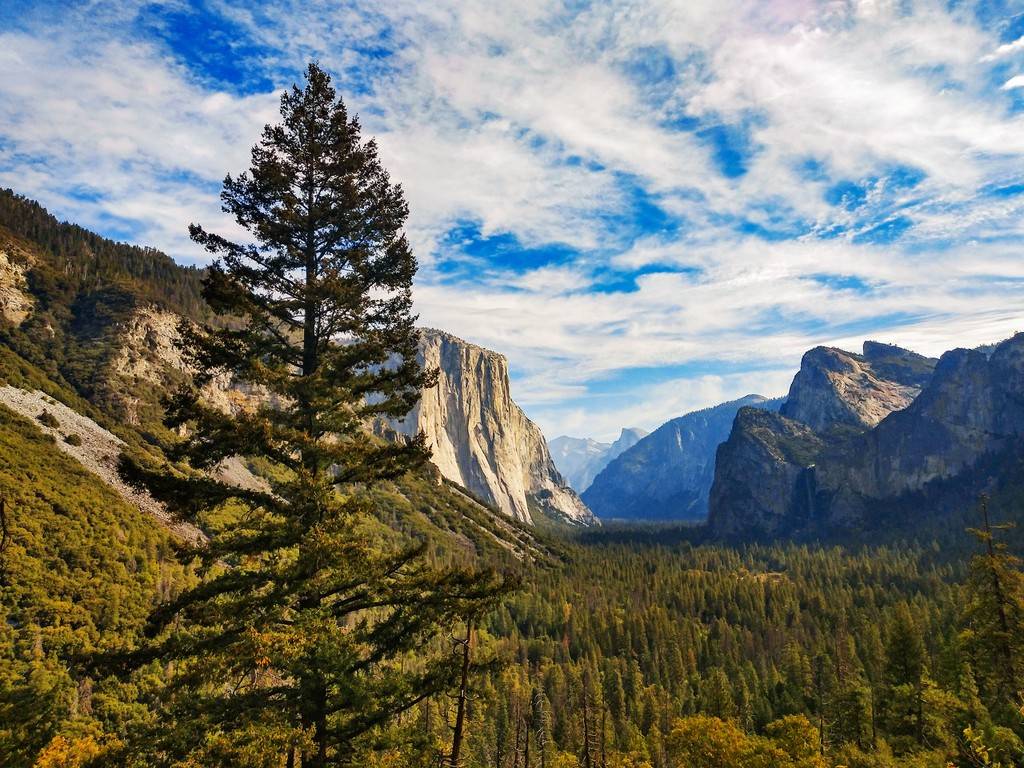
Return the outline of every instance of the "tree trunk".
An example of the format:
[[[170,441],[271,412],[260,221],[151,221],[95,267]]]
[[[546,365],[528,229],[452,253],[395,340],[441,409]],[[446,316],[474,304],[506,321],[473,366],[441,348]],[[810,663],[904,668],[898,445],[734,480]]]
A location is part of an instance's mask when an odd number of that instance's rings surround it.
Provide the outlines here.
[[[453,731],[452,746],[448,761],[450,768],[459,768],[461,748],[464,736],[465,722],[468,697],[468,680],[471,661],[471,649],[473,634],[473,619],[468,619],[466,623],[466,635],[464,640],[458,641],[462,648],[462,661],[459,692],[457,698],[457,711],[455,725]]]
[[[591,739],[589,717],[589,713],[588,696],[584,688],[583,697],[583,714],[584,736],[584,768],[594,768],[592,758],[590,745]]]

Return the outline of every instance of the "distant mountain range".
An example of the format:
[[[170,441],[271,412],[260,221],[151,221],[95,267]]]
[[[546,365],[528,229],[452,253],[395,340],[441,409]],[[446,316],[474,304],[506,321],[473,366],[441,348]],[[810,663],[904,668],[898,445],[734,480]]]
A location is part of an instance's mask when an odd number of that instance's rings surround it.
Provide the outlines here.
[[[737,411],[743,407],[777,409],[781,401],[768,399],[759,395],[749,395],[743,398],[698,411],[670,420],[607,464],[583,493],[583,500],[602,519],[702,521],[707,515],[708,498],[714,474],[715,451],[728,436]]]
[[[583,501],[601,519],[707,521],[709,533],[722,539],[825,538],[853,539],[897,532],[926,535],[950,524],[949,514],[962,514],[972,509],[980,492],[995,494],[995,503],[1024,495],[1024,340],[1024,333],[1001,343],[972,350],[953,350],[937,360],[888,344],[866,340],[860,353],[829,347],[812,348],[803,357],[786,398],[770,400],[756,394],[670,420],[607,463],[582,492]],[[570,442],[556,440],[556,459],[574,447],[579,455],[599,456],[603,446],[582,440]]]
[[[614,459],[633,446],[648,434],[645,430],[637,428],[624,428],[617,439],[611,443],[599,442],[589,438],[577,438],[565,436],[557,437],[549,443],[551,454],[559,470],[570,484],[578,493],[582,493],[589,488],[595,477]]]

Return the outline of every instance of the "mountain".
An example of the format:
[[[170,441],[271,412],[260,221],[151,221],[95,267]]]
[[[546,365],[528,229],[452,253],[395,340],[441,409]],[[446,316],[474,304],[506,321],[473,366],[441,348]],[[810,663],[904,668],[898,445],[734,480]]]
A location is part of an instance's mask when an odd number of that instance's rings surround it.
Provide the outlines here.
[[[660,520],[703,520],[707,513],[708,496],[713,478],[715,450],[727,437],[737,411],[744,406],[771,410],[778,407],[779,401],[767,399],[759,395],[749,395],[743,398],[691,413],[668,421],[608,464],[597,476],[583,495],[584,501],[600,518]]]
[[[840,427],[860,429],[873,427],[890,413],[907,407],[920,392],[935,367],[936,361],[894,346],[868,341],[863,344],[863,354],[859,355],[835,348],[816,347],[805,354],[780,413],[821,432]]]
[[[423,367],[439,369],[439,380],[436,387],[425,390],[420,401],[405,419],[391,422],[391,429],[411,437],[422,430],[433,453],[433,461],[444,477],[457,483],[511,517],[523,522],[533,522],[533,511],[538,510],[550,517],[575,524],[592,524],[595,518],[556,469],[543,434],[512,399],[507,362],[504,356],[435,329],[422,329],[419,358]]]
[[[0,189],[0,345],[14,369],[26,365],[40,372],[32,391],[42,388],[41,379],[64,392],[70,391],[121,429],[119,436],[154,445],[167,435],[161,421],[161,400],[192,374],[175,343],[180,323],[211,319],[200,296],[202,272],[182,267],[155,250],[114,243],[74,225],[58,222],[36,203]],[[465,500],[477,499],[516,521],[531,522],[535,513],[577,524],[593,523],[594,517],[561,477],[551,460],[543,435],[511,399],[505,358],[438,331],[423,332],[420,357],[429,366],[441,367],[441,383],[423,393],[423,401],[397,430],[409,434],[424,428],[431,441],[440,476],[466,489]],[[207,400],[229,414],[266,402],[266,394],[240,383],[218,378],[203,392]]]
[[[555,438],[549,442],[549,449],[556,466],[571,486],[581,494],[593,479],[594,475],[589,472],[588,466],[595,462],[601,461],[611,447],[613,443],[599,442],[589,438],[578,438],[563,435]]]
[[[548,444],[556,465],[573,488],[579,493],[585,492],[595,478],[609,463],[638,442],[649,433],[639,428],[623,428],[618,438],[612,443],[601,443],[588,438],[576,438],[564,436],[556,438]]]
[[[728,440],[719,450],[708,525],[715,534],[729,538],[857,535],[881,530],[938,531],[950,515],[971,506],[978,492],[997,492],[1013,483],[1024,448],[1024,334],[1018,334],[990,351],[958,349],[944,354],[937,362],[890,346],[879,359],[874,347],[864,346],[871,372],[857,371],[844,380],[861,382],[858,387],[818,387],[824,399],[812,408],[814,390],[806,383],[831,380],[832,366],[823,371],[810,370],[829,358],[816,349],[806,354],[790,395],[777,418],[768,422],[745,409],[740,411]],[[904,408],[893,394],[901,392],[912,399]],[[862,414],[858,425],[852,414]]]

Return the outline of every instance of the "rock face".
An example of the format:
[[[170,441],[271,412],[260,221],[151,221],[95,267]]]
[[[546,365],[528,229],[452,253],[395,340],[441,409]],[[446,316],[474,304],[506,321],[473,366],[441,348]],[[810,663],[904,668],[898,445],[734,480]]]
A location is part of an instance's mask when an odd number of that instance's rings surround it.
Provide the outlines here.
[[[803,521],[796,508],[798,492],[804,489],[805,470],[811,465],[823,446],[822,440],[807,426],[778,414],[747,407],[738,410],[731,434],[717,451],[716,468],[709,501],[709,526],[717,535],[730,538],[755,537],[767,533],[777,535],[799,526]]]
[[[101,397],[109,408],[121,413],[129,424],[140,424],[142,413],[155,407],[161,394],[171,392],[191,375],[189,365],[176,345],[181,317],[174,313],[151,306],[144,306],[135,309],[106,330],[112,352],[98,377]],[[248,385],[232,381],[226,377],[217,377],[202,390],[203,397],[212,405],[227,413],[238,413],[268,401],[268,395]]]
[[[834,519],[844,522],[862,513],[874,500],[898,497],[921,490],[932,483],[952,479],[972,469],[981,460],[1019,447],[1024,430],[1024,334],[1019,334],[997,346],[989,358],[981,351],[957,349],[943,355],[928,386],[911,406],[885,420],[874,429],[824,453],[814,475],[820,498],[819,505],[828,509]]]
[[[895,347],[874,342],[865,342],[862,356],[834,348],[817,347],[804,354],[800,370],[793,380],[788,397],[779,411],[782,415],[800,422],[819,432],[842,426],[863,429],[873,427],[889,414],[907,407],[920,392],[935,365],[935,360]]]
[[[29,316],[35,303],[29,291],[26,278],[27,267],[29,262],[27,252],[19,248],[11,241],[0,239],[0,320],[18,326]]]
[[[420,363],[428,368],[438,368],[440,376],[437,386],[425,391],[420,402],[405,419],[389,424],[396,432],[411,436],[423,430],[433,454],[433,461],[444,477],[461,485],[505,514],[524,522],[533,522],[532,508],[537,508],[547,515],[576,524],[592,524],[596,519],[556,469],[543,434],[511,398],[507,361],[502,355],[469,343],[441,331],[426,329],[421,332]]]
[[[780,401],[767,399],[759,395],[749,395],[743,398],[682,416],[667,422],[609,463],[583,495],[584,501],[599,517],[611,519],[684,520],[703,520],[707,514],[709,493],[714,475],[716,449],[728,437],[736,412],[745,406],[770,410],[777,409]]]
[[[564,436],[556,438],[549,443],[551,453],[557,467],[573,488],[581,494],[589,488],[595,478],[609,463],[649,434],[644,430],[637,428],[624,428],[617,439],[612,443],[601,443],[588,438],[576,438]]]
[[[727,443],[720,449],[709,521],[713,533],[728,537],[770,537],[795,534],[827,535],[843,531],[862,531],[882,526],[905,527],[934,522],[975,495],[1000,483],[1000,473],[989,469],[1022,453],[1024,430],[1024,333],[997,345],[992,352],[959,349],[946,353],[937,363],[890,348],[882,348],[869,363],[871,372],[844,365],[845,376],[861,383],[853,389],[831,388],[839,402],[823,407],[808,407],[809,397],[783,407],[782,414],[799,414],[810,421],[783,418],[774,423],[754,422],[741,410]],[[902,409],[892,410],[874,425],[866,424],[884,403],[896,402],[878,393],[922,386],[920,393]],[[843,417],[830,423],[823,414]],[[797,379],[810,380],[803,369]],[[836,423],[849,428],[837,431]],[[860,429],[852,420],[861,418]]]

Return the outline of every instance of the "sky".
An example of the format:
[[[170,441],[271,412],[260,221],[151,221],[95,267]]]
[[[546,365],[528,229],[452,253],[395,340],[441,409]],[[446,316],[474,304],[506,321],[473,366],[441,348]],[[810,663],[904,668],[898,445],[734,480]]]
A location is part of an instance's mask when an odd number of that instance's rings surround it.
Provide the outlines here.
[[[329,72],[411,204],[407,231],[421,265],[414,292],[421,321],[507,355],[515,398],[546,433],[611,439],[626,425],[649,429],[685,412],[753,392],[784,394],[805,350],[822,343],[857,350],[865,338],[897,343],[927,354],[1004,339],[1024,325],[1024,4],[1001,2],[733,0],[339,2],[223,0],[187,2],[1,0],[0,5],[0,184],[38,200],[55,214],[112,237],[160,248],[184,264],[204,264],[205,255],[187,238],[190,221],[231,236],[238,230],[219,207],[220,180],[247,167],[249,148],[277,113],[279,95],[314,58]]]

